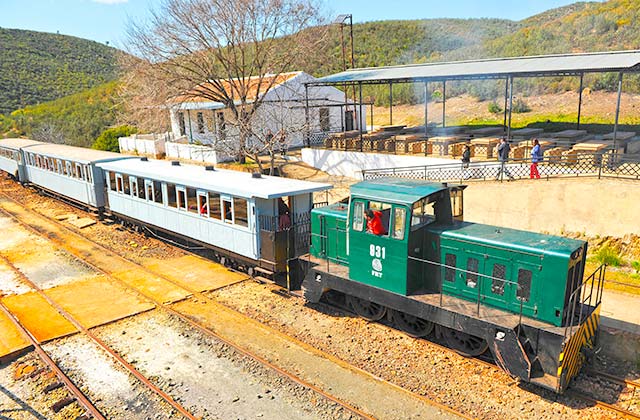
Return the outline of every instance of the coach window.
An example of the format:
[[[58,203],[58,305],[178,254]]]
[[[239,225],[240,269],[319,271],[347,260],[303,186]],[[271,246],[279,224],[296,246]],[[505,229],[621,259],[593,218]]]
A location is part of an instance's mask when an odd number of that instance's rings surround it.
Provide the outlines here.
[[[198,214],[203,217],[209,217],[209,213],[208,194],[205,192],[198,192],[197,195],[197,202]]]
[[[123,174],[122,176],[123,180],[123,184],[124,194],[129,195],[130,195],[130,182],[129,177],[127,174]]]
[[[187,200],[186,191],[184,187],[182,187],[178,186],[177,188],[176,186],[177,202],[177,209],[182,210],[186,211],[187,209]]]
[[[108,174],[110,190],[113,191],[117,191],[116,184],[116,176],[114,172],[113,171],[109,171]]]
[[[223,218],[224,222],[229,223],[233,223],[232,201],[228,199],[222,199],[222,211],[224,219]]]
[[[219,193],[209,192],[209,201],[208,199],[209,207],[209,216],[214,219],[221,220],[221,202]]]
[[[194,213],[198,213],[199,211],[196,190],[193,188],[187,187],[186,189],[187,201],[187,207],[188,211]]]
[[[82,179],[83,177],[82,172],[82,168],[81,164],[77,163],[75,163],[75,166],[74,177],[78,179]]]
[[[137,178],[132,176],[131,178],[130,176],[131,190],[131,195],[134,197],[138,197],[138,180]]]
[[[121,174],[117,174],[115,175],[116,179],[116,191],[119,193],[124,193],[123,182],[123,178]]]
[[[72,166],[71,162],[67,161],[65,161],[66,175],[73,177]],[[111,185],[115,185],[115,180],[114,178],[114,183]]]
[[[89,166],[87,165],[83,165],[84,173],[84,178],[87,182],[91,183],[90,174]]]
[[[246,199],[234,197],[233,199],[234,205],[234,216],[235,224],[247,227],[248,225],[248,203]]]
[[[145,180],[142,178],[138,178],[137,181],[137,191],[138,189],[137,197],[144,200],[145,198]]]
[[[56,159],[57,173],[62,174],[64,173],[63,169],[63,165],[64,165],[63,161],[59,159]]]
[[[176,189],[176,188],[175,184],[169,183],[166,184],[167,192],[167,205],[171,207],[177,208]]]

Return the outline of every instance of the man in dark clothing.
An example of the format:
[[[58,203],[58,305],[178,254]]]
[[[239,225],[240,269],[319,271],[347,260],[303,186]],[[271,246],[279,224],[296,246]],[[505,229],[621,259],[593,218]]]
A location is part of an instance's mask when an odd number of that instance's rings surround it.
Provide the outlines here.
[[[499,171],[495,180],[499,180],[502,174],[506,175],[511,180],[515,179],[508,170],[506,166],[506,161],[507,163],[509,157],[510,147],[508,143],[505,138],[501,138],[500,142],[496,148],[499,162],[500,162],[500,166]]]

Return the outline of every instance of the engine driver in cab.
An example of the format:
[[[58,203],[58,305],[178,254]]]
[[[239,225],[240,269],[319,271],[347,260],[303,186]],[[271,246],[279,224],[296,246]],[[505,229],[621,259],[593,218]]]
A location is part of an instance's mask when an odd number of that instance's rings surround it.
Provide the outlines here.
[[[367,220],[366,228],[367,232],[372,233],[376,235],[382,235],[386,233],[383,226],[381,218],[381,214],[379,211],[375,211],[369,208],[365,213]]]

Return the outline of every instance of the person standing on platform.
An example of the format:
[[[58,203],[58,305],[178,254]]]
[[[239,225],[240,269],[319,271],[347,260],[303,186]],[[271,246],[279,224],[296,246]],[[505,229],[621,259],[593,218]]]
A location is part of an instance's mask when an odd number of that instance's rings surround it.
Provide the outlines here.
[[[496,180],[500,180],[501,175],[505,175],[508,176],[509,180],[513,180],[513,177],[506,166],[509,156],[510,146],[504,137],[500,139],[500,142],[496,148],[498,157],[500,164],[499,170],[497,175]]]
[[[533,139],[533,147],[531,153],[531,161],[532,161],[530,169],[530,179],[540,179],[540,175],[538,169],[538,163],[542,161],[542,151],[538,139]]]

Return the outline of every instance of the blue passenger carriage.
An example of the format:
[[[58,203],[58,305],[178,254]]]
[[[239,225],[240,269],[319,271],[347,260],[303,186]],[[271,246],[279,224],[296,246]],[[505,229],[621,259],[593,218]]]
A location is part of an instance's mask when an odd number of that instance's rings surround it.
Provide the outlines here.
[[[52,193],[87,208],[96,209],[101,212],[105,206],[104,191],[104,178],[103,173],[96,165],[96,163],[135,158],[116,153],[63,145],[42,143],[23,148],[23,158],[25,162],[25,172],[27,181],[35,187]]]
[[[23,183],[27,181],[26,177],[25,164],[21,149],[27,147],[44,143],[33,140],[17,138],[0,140],[0,170],[6,172],[15,179]]]
[[[213,250],[217,259],[249,270],[255,267],[269,278],[276,280],[279,273],[286,278],[287,261],[307,252],[309,241],[309,213],[313,206],[313,193],[329,189],[330,185],[213,168],[166,161],[142,159],[111,161],[99,164],[108,182],[107,194],[109,211],[116,217],[136,226],[142,226],[202,245]]]

